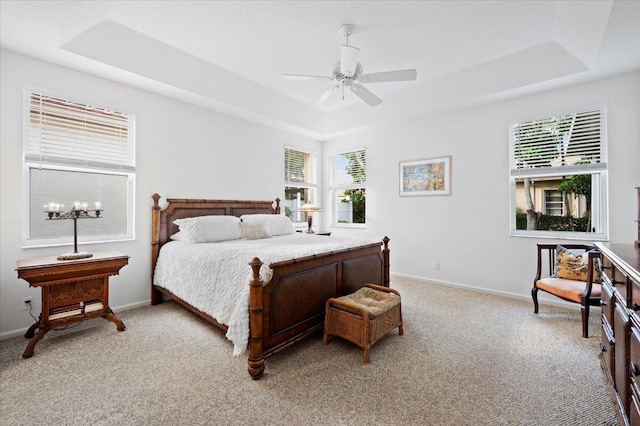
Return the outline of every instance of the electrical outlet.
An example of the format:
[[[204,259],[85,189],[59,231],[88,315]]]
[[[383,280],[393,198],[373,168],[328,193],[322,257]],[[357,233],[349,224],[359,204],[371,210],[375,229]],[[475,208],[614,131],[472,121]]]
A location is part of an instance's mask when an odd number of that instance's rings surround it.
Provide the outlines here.
[[[21,300],[23,300],[22,309],[23,311],[27,311],[31,308],[32,304],[32,297],[25,297]]]
[[[434,265],[434,269],[436,270],[440,270],[440,263],[438,262],[437,261]]]

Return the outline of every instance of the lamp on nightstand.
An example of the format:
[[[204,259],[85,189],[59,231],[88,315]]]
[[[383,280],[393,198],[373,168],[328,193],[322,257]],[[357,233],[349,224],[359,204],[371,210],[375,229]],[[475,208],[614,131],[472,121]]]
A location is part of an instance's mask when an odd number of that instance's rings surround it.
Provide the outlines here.
[[[300,207],[299,206],[298,211],[307,213],[308,230],[306,232],[310,234],[315,232],[312,229],[312,213],[315,212],[320,212],[321,208],[315,205],[310,202],[307,202]]]

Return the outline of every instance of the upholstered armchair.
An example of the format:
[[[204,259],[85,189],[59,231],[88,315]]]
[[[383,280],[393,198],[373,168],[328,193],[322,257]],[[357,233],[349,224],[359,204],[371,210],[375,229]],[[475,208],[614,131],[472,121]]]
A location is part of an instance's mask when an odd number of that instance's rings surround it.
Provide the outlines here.
[[[588,337],[588,323],[590,306],[600,306],[601,294],[601,273],[600,254],[594,246],[578,244],[537,244],[537,272],[533,283],[532,294],[534,305],[534,313],[538,313],[539,308],[537,294],[539,290],[546,292],[567,301],[580,304],[582,320],[582,337]],[[578,250],[578,254],[573,252]]]

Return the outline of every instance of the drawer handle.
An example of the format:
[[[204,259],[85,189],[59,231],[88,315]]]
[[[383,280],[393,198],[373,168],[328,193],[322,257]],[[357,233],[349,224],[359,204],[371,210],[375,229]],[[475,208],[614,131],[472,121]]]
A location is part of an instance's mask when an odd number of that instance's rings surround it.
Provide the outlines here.
[[[631,363],[631,368],[633,376],[637,376],[640,375],[640,367],[634,363]]]
[[[602,344],[600,344],[600,348],[602,353],[603,353],[607,351],[606,347]]]
[[[602,305],[600,306],[607,306],[607,302],[605,300],[601,300],[600,304]]]

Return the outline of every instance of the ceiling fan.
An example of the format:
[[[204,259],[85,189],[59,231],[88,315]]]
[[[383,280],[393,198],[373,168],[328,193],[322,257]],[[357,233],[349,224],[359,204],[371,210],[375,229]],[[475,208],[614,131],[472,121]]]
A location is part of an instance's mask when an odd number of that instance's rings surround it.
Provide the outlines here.
[[[329,99],[333,93],[341,90],[344,101],[344,90],[348,89],[365,102],[372,107],[379,104],[383,101],[359,83],[368,83],[417,80],[417,71],[413,69],[390,71],[366,74],[362,74],[363,70],[362,66],[358,61],[360,50],[356,47],[349,45],[348,38],[355,30],[355,26],[350,24],[345,24],[340,27],[340,34],[346,39],[346,44],[340,46],[340,61],[335,64],[331,76],[300,75],[290,74],[283,74],[282,77],[288,80],[334,80],[339,83],[323,93],[310,104],[317,105]]]

